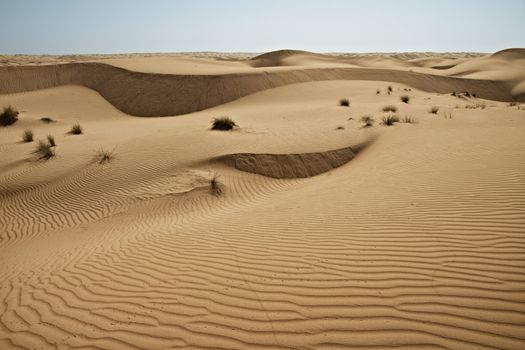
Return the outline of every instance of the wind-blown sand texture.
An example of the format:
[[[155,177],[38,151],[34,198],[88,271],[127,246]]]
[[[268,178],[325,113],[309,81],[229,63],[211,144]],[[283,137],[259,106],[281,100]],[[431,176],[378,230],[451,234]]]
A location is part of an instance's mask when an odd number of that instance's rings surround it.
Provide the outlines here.
[[[36,57],[2,55],[0,71],[0,107],[11,104],[20,110],[19,122],[0,129],[0,349],[420,349],[525,349],[525,106],[525,53],[519,48],[486,55],[470,54],[323,55],[287,50],[257,56],[225,54]],[[52,133],[57,141],[55,158],[38,162],[32,153],[36,143],[21,143],[22,131],[32,129],[38,141]],[[385,105],[396,105],[400,119],[411,116],[418,122],[380,125]],[[227,132],[209,130],[213,117],[230,116],[239,127]],[[101,149],[113,151],[114,159],[98,164],[95,153]],[[216,175],[223,194],[212,196],[209,181]],[[371,114],[376,123],[364,128],[359,117]],[[82,136],[67,133],[75,122],[83,126]],[[349,98],[350,107],[338,106],[341,98]],[[410,104],[401,103],[400,95],[410,95]],[[51,117],[55,122],[43,123],[41,117]],[[429,113],[432,106],[440,107],[437,114]]]

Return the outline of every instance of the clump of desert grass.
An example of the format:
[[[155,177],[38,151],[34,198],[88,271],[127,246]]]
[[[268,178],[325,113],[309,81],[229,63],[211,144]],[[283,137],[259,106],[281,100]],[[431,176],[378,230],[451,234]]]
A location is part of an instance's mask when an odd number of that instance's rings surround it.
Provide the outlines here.
[[[365,116],[361,116],[360,120],[363,124],[362,126],[363,128],[372,127],[375,121],[375,119],[370,115],[363,115]]]
[[[382,109],[383,112],[393,112],[393,113],[397,112],[397,107],[393,105],[386,105],[388,106],[384,106]]]
[[[350,100],[347,98],[342,98],[341,100],[340,98],[339,104],[340,106],[349,107],[350,105]]]
[[[483,102],[475,102],[477,103],[465,106],[466,109],[476,109],[481,108],[479,109],[484,109],[486,108],[486,104]]]
[[[69,133],[74,135],[78,135],[83,134],[83,129],[81,125],[79,124],[74,124],[71,128]]]
[[[95,158],[97,160],[98,164],[101,164],[108,163],[115,158],[114,151],[110,151],[102,149],[101,149],[97,151]]]
[[[384,116],[383,115],[381,124],[386,126],[390,126],[396,124],[394,123],[399,122],[399,119],[397,115],[393,114],[389,114],[389,115]]]
[[[56,120],[51,119],[53,118],[47,117],[43,117],[39,119],[41,120],[40,121],[44,122],[45,123],[51,123],[55,121]]]
[[[214,196],[218,197],[218,196],[222,195],[223,191],[223,186],[221,182],[219,181],[219,177],[217,173],[214,173],[209,183],[210,183],[210,193]]]
[[[55,147],[56,145],[55,139],[53,135],[47,135],[47,139],[48,143],[51,147]]]
[[[0,126],[9,126],[13,124],[18,120],[18,116],[19,114],[18,110],[13,107],[10,105],[4,107],[2,113],[0,113]]]
[[[34,135],[32,130],[25,130],[23,133],[22,138],[23,142],[30,143],[28,142],[33,142],[33,139]]]
[[[452,119],[453,117],[453,110],[449,110],[451,111],[446,111],[443,113],[444,119]]]
[[[227,131],[231,130],[238,125],[230,118],[228,117],[218,117],[213,120],[211,130]]]
[[[38,144],[33,152],[39,161],[40,160],[48,160],[54,157],[55,153],[52,146],[48,143],[44,142],[46,141],[39,140]]]
[[[439,110],[439,107],[435,106],[432,106],[429,110],[429,112],[433,114],[437,114]]]
[[[410,96],[406,95],[402,95],[401,97],[400,95],[400,100],[403,102],[408,104],[410,100]]]
[[[417,123],[417,121],[414,117],[406,115],[405,115],[401,121],[402,123],[406,123],[413,124]]]

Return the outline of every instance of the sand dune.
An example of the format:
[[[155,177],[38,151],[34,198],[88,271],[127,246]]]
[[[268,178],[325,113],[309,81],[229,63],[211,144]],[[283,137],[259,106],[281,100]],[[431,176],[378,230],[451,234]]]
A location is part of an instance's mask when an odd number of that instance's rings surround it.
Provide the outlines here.
[[[476,79],[462,79],[412,72],[384,69],[350,68],[324,68],[296,69],[281,71],[262,71],[249,73],[210,75],[149,74],[134,72],[100,63],[81,63],[63,65],[22,67],[0,67],[0,93],[13,93],[64,85],[82,85],[95,90],[116,107],[126,113],[138,116],[157,116],[176,115],[194,112],[222,104],[256,92],[285,85],[304,82],[330,80],[367,80],[382,81],[386,80],[403,84],[429,92],[448,93],[455,91],[468,91],[482,98],[504,101],[513,101],[513,95],[506,82]]]
[[[417,69],[442,72],[433,74],[397,69],[290,66],[252,68],[246,59],[223,64],[230,67],[240,65],[247,72],[221,73],[223,63],[211,64],[208,55],[197,59],[215,74],[167,74],[135,72],[102,62],[31,66],[0,68],[0,107],[11,103],[21,111],[18,122],[0,131],[0,349],[385,349],[523,349],[525,345],[525,237],[525,109],[505,103],[513,97],[507,79],[496,81],[447,76],[449,69],[428,68],[452,57],[421,64]],[[25,129],[33,129],[36,141],[51,133],[56,139],[56,158],[37,162],[31,153],[36,144],[20,142]],[[395,105],[399,118],[412,117],[417,122],[380,126],[385,105]],[[454,67],[493,60],[520,62],[513,51],[492,56],[468,58]],[[230,116],[239,126],[230,132],[210,131],[211,120],[219,116]],[[94,159],[98,149],[114,150],[114,159],[101,165]],[[192,58],[177,58],[178,69],[193,71]],[[160,68],[169,71],[171,58],[154,57]],[[479,98],[450,96],[453,90],[475,92]],[[212,195],[210,181],[216,176],[223,195]],[[359,117],[371,114],[376,123],[364,129]],[[83,125],[83,135],[67,134],[74,122]],[[135,118],[130,115],[180,115],[172,118]],[[350,107],[338,106],[341,98],[349,98]],[[399,100],[404,93],[412,98],[407,105]],[[51,117],[56,122],[42,123],[42,116]],[[140,58],[135,65],[145,65],[149,58]],[[436,115],[429,111],[431,106],[440,107]]]

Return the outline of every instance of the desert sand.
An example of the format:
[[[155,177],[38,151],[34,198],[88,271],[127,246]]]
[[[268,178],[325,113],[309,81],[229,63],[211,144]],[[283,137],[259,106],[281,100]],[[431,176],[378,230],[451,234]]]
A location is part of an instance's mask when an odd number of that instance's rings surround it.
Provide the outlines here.
[[[189,53],[70,56],[0,56],[0,107],[11,105],[20,111],[17,122],[0,130],[0,349],[525,349],[525,103],[525,49],[510,49],[491,54],[450,53],[366,54],[321,54],[289,50],[258,54]],[[33,153],[37,141],[55,136],[54,158],[39,161]],[[229,116],[238,125],[231,131],[209,130],[214,117]],[[401,120],[390,126],[381,124],[382,117],[395,114]],[[34,142],[22,142],[22,133],[30,128],[34,134]],[[113,158],[100,164],[99,150],[109,151]],[[82,135],[67,133],[76,122],[82,126]],[[369,114],[374,120],[371,127],[364,127],[361,117]],[[212,193],[212,179],[216,179],[221,193]],[[395,113],[382,111],[389,104],[397,108]],[[346,97],[350,106],[339,104]]]

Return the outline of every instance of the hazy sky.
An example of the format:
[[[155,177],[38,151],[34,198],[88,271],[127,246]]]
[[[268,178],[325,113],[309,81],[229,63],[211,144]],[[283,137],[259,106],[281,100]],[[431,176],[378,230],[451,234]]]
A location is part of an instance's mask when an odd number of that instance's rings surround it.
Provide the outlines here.
[[[221,51],[259,52],[287,48],[324,52],[461,51],[491,52],[510,47],[525,47],[525,0],[389,0],[170,0],[0,0],[0,53],[26,53],[37,54],[151,52]]]

